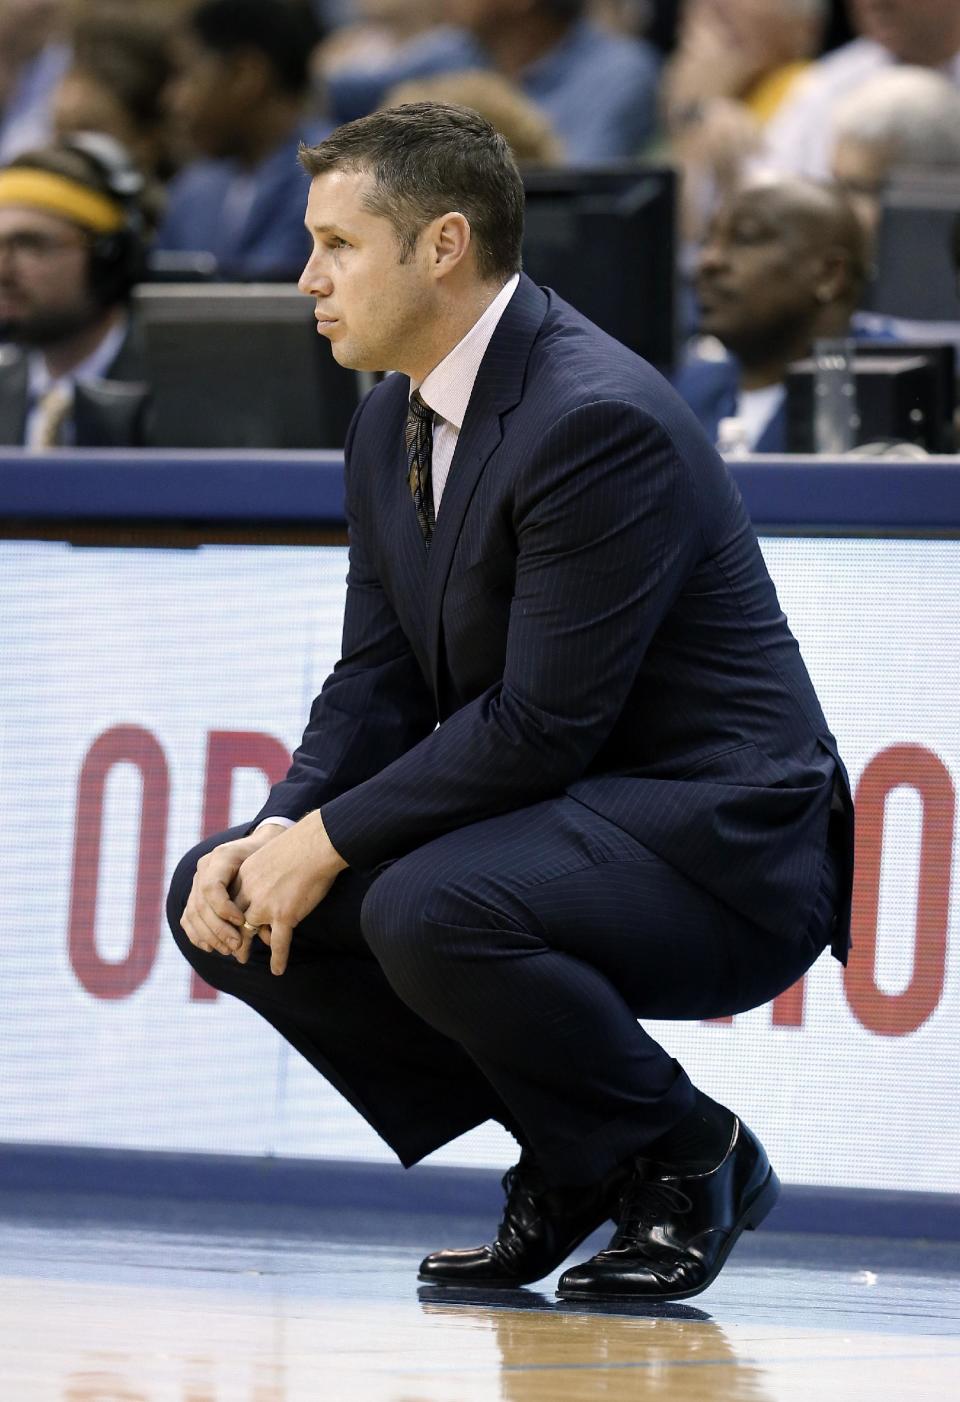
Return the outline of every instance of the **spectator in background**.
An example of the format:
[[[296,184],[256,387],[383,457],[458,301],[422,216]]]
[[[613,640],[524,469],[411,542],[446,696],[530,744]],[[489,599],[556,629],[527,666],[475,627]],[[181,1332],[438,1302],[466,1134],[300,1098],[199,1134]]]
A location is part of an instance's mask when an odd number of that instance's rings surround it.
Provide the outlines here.
[[[522,92],[499,74],[481,70],[470,70],[410,81],[391,90],[385,100],[384,107],[421,102],[459,103],[479,113],[506,139],[515,160],[521,165],[560,165],[563,159],[563,148],[545,116],[525,98]]]
[[[851,12],[859,37],[823,58],[809,72],[770,123],[765,134],[763,160],[773,168],[817,178],[827,178],[831,169],[834,118],[838,105],[859,86],[878,73],[901,63],[941,70],[950,81],[960,84],[960,3],[956,0],[850,0]]]
[[[658,67],[654,49],[639,40],[614,35],[588,18],[586,0],[442,0],[441,13],[445,23],[455,26],[460,39],[445,69],[491,68],[512,81],[546,115],[572,163],[592,163],[634,155],[654,133]],[[365,74],[362,85],[341,75],[331,75],[328,92],[332,114],[337,121],[349,121],[382,103],[385,92],[404,81],[437,73],[439,67],[434,55],[428,62],[404,61]]]
[[[69,49],[62,39],[61,29],[64,7],[63,0],[0,0],[0,161],[8,161],[21,152],[44,143],[51,134],[50,106],[53,93],[69,61]]]
[[[158,252],[213,255],[221,277],[240,280],[298,278],[310,248],[302,221],[308,183],[296,156],[301,142],[317,141],[322,125],[308,117],[309,59],[317,33],[306,9],[287,0],[206,0],[188,14],[175,46],[176,73],[167,96],[177,133],[199,158],[186,165],[170,185],[168,210],[156,244]]]
[[[858,87],[837,106],[833,126],[832,178],[855,198],[869,229],[874,230],[879,219],[882,193],[890,174],[898,167],[917,174],[929,171],[960,173],[960,88],[939,72],[908,66],[884,69]]]
[[[784,381],[790,363],[809,354],[817,338],[846,336],[868,274],[868,239],[850,199],[839,189],[792,177],[750,183],[729,197],[715,216],[699,258],[696,280],[700,309],[700,330],[709,340],[699,342],[675,376],[674,385],[696,413],[711,440],[728,449],[777,453],[785,449]]]
[[[464,27],[478,43],[481,55],[498,71],[518,84],[527,96],[544,111],[572,163],[590,163],[635,155],[654,134],[659,73],[655,50],[640,40],[614,36],[586,17],[584,0],[446,0],[445,11],[451,21]]]
[[[735,99],[744,105],[760,125],[771,118],[819,52],[827,13],[826,0],[689,0],[683,12],[677,49],[665,75],[666,108],[685,108],[698,103],[706,107],[713,98]]]
[[[143,180],[120,147],[107,137],[86,135],[17,157],[0,170],[0,341],[8,343],[0,358],[0,442],[42,449],[66,444],[128,446],[138,443],[143,387],[123,389],[124,383],[143,380],[143,367],[129,310],[130,293],[142,270],[151,214]]]
[[[163,180],[173,175],[173,157],[167,131],[168,120],[164,99],[173,71],[170,48],[171,24],[169,14],[155,5],[133,4],[128,0],[113,0],[84,8],[69,31],[72,59],[53,96],[52,109],[54,131],[61,138],[79,131],[98,131],[108,134],[124,145],[142,171]]]
[[[677,50],[665,69],[662,105],[671,154],[683,172],[682,232],[688,241],[698,242],[713,209],[740,181],[745,160],[759,148],[763,130],[820,51],[827,14],[827,0],[690,0],[682,14]]]
[[[353,20],[339,27],[320,45],[331,67],[353,67],[378,69],[402,57],[408,46],[430,39],[436,30],[441,27],[442,0],[355,0]]]
[[[960,176],[960,89],[940,72],[908,66],[882,69],[839,103],[834,119],[832,169],[834,180],[850,194],[872,239],[879,233],[884,189],[895,173],[914,178],[930,174]],[[894,338],[901,341],[945,341],[960,347],[960,324],[955,307],[944,305],[936,320],[861,310],[853,321],[857,335]],[[905,248],[901,253],[909,259],[912,250]]]
[[[356,0],[356,20],[339,28],[318,46],[314,59],[314,69],[335,114],[370,111],[381,100],[384,71],[395,71],[420,78],[459,69],[474,62],[473,46],[463,32],[443,23],[444,0]]]

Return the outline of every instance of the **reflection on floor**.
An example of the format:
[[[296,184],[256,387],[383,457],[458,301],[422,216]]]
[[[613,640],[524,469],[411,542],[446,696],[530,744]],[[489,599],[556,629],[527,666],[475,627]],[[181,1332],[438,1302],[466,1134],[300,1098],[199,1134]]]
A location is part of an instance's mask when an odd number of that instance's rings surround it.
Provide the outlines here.
[[[111,1222],[83,1214],[82,1204],[46,1204],[38,1197],[29,1204],[0,1203],[0,1396],[6,1402],[583,1402],[639,1399],[643,1402],[914,1402],[941,1402],[960,1392],[960,1249],[758,1233],[741,1242],[718,1281],[694,1302],[646,1309],[583,1307],[556,1301],[552,1278],[533,1289],[494,1295],[416,1286],[416,1266],[425,1249],[475,1239],[482,1227],[367,1215],[363,1220],[275,1218],[268,1224],[237,1219],[240,1209],[192,1209],[192,1221],[160,1204],[146,1218],[142,1206]]]

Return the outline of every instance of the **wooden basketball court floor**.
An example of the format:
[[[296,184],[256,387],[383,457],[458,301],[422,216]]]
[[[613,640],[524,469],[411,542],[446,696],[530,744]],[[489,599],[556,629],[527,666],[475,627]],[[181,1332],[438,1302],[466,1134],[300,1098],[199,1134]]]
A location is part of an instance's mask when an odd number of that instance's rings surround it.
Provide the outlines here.
[[[960,1400],[960,1247],[847,1238],[746,1234],[714,1286],[691,1302],[657,1307],[574,1307],[554,1299],[555,1276],[531,1289],[505,1293],[459,1292],[416,1286],[416,1265],[426,1249],[484,1239],[487,1223],[366,1215],[288,1213],[260,1223],[240,1205],[185,1213],[165,1204],[89,1214],[82,1201],[49,1203],[33,1194],[30,1201],[0,1203],[0,1399],[4,1402],[587,1402],[896,1402]]]

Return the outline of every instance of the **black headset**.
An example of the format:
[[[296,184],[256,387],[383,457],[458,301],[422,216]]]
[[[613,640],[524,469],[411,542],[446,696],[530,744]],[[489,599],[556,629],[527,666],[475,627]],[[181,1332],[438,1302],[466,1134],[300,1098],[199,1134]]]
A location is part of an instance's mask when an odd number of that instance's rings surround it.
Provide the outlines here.
[[[88,187],[111,198],[123,211],[124,225],[114,233],[94,235],[91,242],[90,279],[91,290],[101,303],[108,306],[127,299],[132,288],[145,275],[148,234],[143,201],[146,181],[123,146],[112,137],[96,132],[77,132],[62,141],[63,147],[80,155],[90,168],[93,177]]]

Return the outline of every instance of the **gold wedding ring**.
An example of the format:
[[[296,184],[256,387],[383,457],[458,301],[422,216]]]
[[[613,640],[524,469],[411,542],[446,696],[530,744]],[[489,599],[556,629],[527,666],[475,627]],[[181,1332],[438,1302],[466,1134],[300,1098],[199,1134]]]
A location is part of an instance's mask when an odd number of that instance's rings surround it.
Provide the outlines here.
[[[257,934],[259,930],[259,926],[255,926],[244,920],[243,925],[243,930],[252,934]]]

